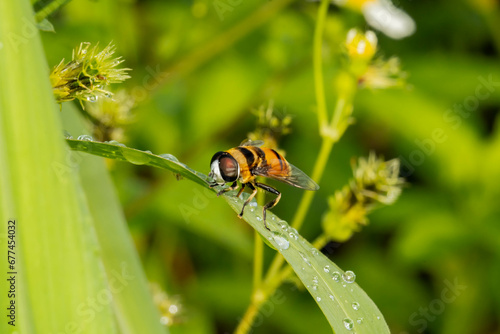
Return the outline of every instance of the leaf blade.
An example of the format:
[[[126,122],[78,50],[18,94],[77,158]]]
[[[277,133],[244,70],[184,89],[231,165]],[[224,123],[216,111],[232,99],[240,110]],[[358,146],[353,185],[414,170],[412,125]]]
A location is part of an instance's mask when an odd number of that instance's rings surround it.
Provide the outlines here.
[[[173,156],[168,154],[162,155],[156,155],[148,151],[143,151],[128,147],[122,144],[115,142],[100,142],[88,140],[70,139],[65,139],[72,150],[80,151],[103,157],[117,160],[130,162],[134,164],[150,166],[169,170],[203,186],[209,188],[207,180],[208,178],[205,174],[198,172],[190,168],[186,165],[180,162]]]
[[[305,239],[288,226],[287,222],[279,218],[271,212],[267,212],[267,223],[273,232],[267,230],[262,221],[262,215],[257,213],[262,211],[262,207],[258,206],[252,210],[246,209],[243,218],[265,238],[281,253],[311,294],[329,322],[335,333],[391,333],[379,309],[357,283],[346,283],[342,277],[345,272],[315,248]],[[226,200],[238,214],[244,201],[230,193],[224,196]],[[348,331],[344,319],[351,319],[353,328]],[[339,281],[334,280],[333,275],[336,271],[339,275]],[[359,304],[357,311],[353,306],[355,302]],[[247,194],[243,194],[243,198],[247,198]],[[324,269],[328,266],[328,272]]]

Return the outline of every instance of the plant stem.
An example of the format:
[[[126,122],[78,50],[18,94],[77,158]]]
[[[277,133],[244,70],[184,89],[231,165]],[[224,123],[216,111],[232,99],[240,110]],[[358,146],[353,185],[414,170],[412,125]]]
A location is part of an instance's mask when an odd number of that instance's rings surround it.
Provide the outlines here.
[[[260,286],[262,281],[263,263],[263,255],[264,249],[263,242],[258,232],[254,230],[254,261],[253,284],[253,290],[256,291]]]
[[[259,288],[262,282],[263,262],[264,245],[260,235],[256,229],[254,232],[254,255],[253,288],[253,293],[255,293]],[[265,193],[261,191],[257,193],[257,202],[261,205],[263,205],[265,198]]]
[[[244,334],[249,333],[252,326],[253,321],[259,309],[260,309],[261,303],[257,304],[256,304],[252,302],[249,306],[243,317],[239,323],[238,326],[235,331],[235,334]]]
[[[325,168],[334,142],[331,138],[324,138],[322,142],[321,148],[314,167],[312,175],[312,179],[319,183],[323,174]],[[303,223],[313,198],[314,198],[315,192],[311,191],[306,191],[303,195],[300,203],[293,220],[291,226],[292,227],[298,230],[300,229]]]
[[[322,0],[321,4],[319,8],[317,20],[314,33],[313,48],[313,62],[316,99],[317,103],[318,123],[321,132],[321,127],[327,123],[327,111],[324,87],[322,64],[322,56],[323,34],[326,17],[329,5],[329,0]]]
[[[41,22],[43,20],[62,6],[71,0],[52,0],[48,1],[44,0],[40,0],[33,4],[33,8],[35,12],[35,18],[37,22]]]

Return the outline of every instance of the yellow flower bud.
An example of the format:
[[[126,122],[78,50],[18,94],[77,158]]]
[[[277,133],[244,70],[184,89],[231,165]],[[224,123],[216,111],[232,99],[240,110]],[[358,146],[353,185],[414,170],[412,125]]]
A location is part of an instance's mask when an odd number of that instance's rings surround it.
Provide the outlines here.
[[[374,32],[369,30],[365,34],[353,28],[348,32],[345,45],[346,45],[348,55],[354,60],[358,59],[363,60],[367,62],[372,59],[377,49],[377,38]]]

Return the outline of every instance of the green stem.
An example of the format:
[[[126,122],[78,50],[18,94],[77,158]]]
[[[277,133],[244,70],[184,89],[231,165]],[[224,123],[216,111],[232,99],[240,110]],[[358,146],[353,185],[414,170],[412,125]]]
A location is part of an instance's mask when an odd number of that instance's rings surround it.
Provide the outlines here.
[[[102,126],[102,124],[100,120],[96,118],[85,110],[82,102],[80,100],[81,108],[77,108],[81,115],[90,121],[94,126],[98,127]]]
[[[49,1],[45,0],[41,0],[36,2],[33,6],[33,8],[35,12],[35,19],[37,22],[41,22],[43,20],[48,16],[54,12],[59,8],[67,3],[72,0],[53,0]]]
[[[254,263],[253,284],[253,288],[255,292],[260,286],[262,281],[263,263],[263,255],[264,249],[263,242],[259,233],[256,230],[254,233]]]
[[[327,109],[326,104],[322,66],[322,56],[323,34],[326,17],[330,0],[322,0],[318,13],[318,18],[315,27],[313,45],[313,65],[314,71],[316,99],[317,103],[318,123],[321,132],[321,127],[327,123]]]
[[[254,261],[253,284],[253,291],[254,293],[258,290],[261,285],[262,280],[263,264],[263,259],[264,247],[263,242],[260,235],[256,229],[254,232]],[[265,193],[261,191],[257,193],[257,202],[261,205],[263,205],[265,198]]]

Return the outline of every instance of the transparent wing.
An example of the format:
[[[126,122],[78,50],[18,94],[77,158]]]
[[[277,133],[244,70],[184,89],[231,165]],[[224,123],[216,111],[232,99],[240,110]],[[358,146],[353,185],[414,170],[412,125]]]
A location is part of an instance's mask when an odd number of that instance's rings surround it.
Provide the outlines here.
[[[277,180],[302,189],[309,190],[318,190],[319,186],[307,175],[298,168],[293,165],[288,163],[290,169],[288,174],[284,175],[281,173],[273,173],[273,171],[267,168],[258,168],[254,170],[254,174],[257,175]]]
[[[264,141],[260,140],[253,141],[249,139],[245,139],[239,146],[254,146],[259,147],[263,145],[264,143]]]

